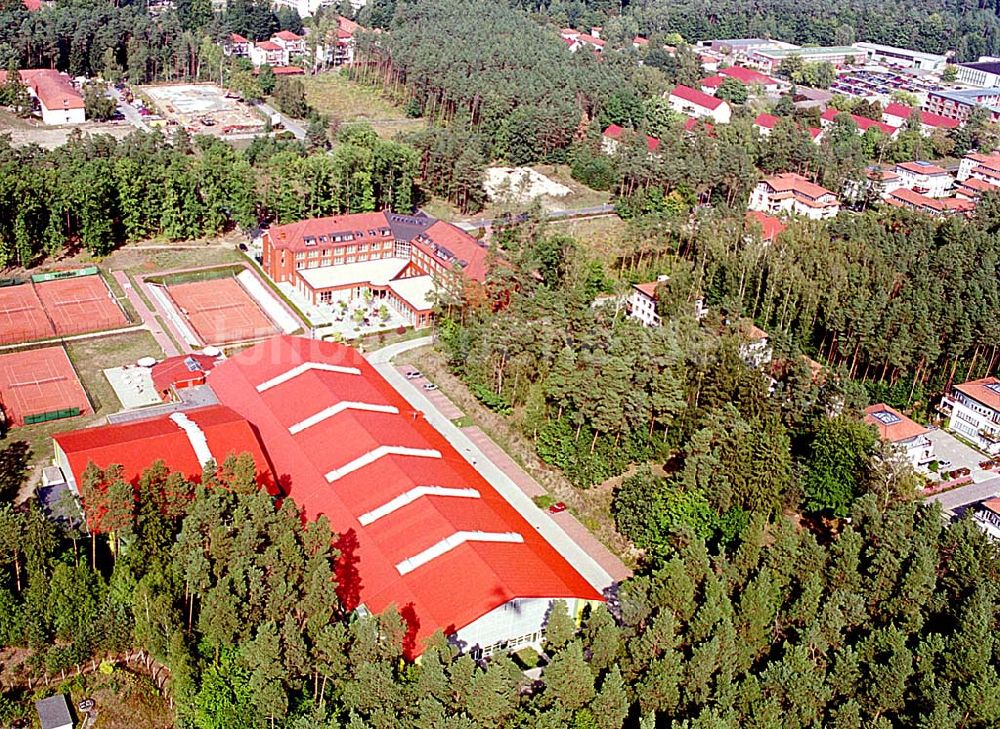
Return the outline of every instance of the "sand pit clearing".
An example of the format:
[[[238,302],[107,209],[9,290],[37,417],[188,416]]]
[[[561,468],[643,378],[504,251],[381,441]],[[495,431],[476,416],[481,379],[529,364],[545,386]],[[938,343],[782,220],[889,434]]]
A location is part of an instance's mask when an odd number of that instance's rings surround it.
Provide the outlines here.
[[[503,167],[493,167],[486,170],[485,188],[488,198],[493,201],[527,202],[537,197],[565,197],[573,192],[570,188],[551,179],[533,169],[526,167],[511,168]]]

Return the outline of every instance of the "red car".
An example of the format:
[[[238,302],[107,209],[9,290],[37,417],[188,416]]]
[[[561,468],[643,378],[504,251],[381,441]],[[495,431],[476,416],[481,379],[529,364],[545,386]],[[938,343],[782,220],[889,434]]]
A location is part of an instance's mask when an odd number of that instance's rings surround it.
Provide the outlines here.
[[[554,514],[560,513],[566,510],[566,504],[563,502],[557,502],[548,508],[549,513]]]

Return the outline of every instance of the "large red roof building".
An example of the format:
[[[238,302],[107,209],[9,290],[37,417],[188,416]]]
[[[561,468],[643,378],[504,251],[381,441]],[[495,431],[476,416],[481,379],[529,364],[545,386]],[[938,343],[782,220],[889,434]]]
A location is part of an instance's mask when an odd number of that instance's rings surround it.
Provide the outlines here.
[[[508,501],[355,350],[339,344],[281,335],[234,356],[216,367],[208,379],[221,401],[248,420],[261,437],[279,480],[308,520],[324,514],[340,537],[338,547],[345,558],[337,578],[340,597],[347,608],[379,613],[394,605],[408,623],[407,650],[411,656],[421,653],[425,639],[440,629],[460,646],[489,652],[539,641],[552,600],[563,599],[575,613],[587,602],[601,600],[601,596]]]
[[[270,489],[273,482],[270,467],[255,433],[247,421],[228,407],[213,405],[125,423],[93,427],[55,434],[55,459],[70,487],[77,489],[84,471],[90,462],[104,469],[113,464],[122,466],[123,478],[134,485],[144,471],[157,461],[163,461],[168,468],[196,481],[201,481],[204,465],[211,460],[220,465],[230,456],[249,452],[257,463],[260,483]]]
[[[463,277],[468,283],[485,281],[488,250],[478,240],[455,226],[423,214],[403,215],[384,211],[317,218],[271,228],[263,233],[262,268],[276,283],[290,283],[297,292],[313,305],[330,304],[337,300],[352,298],[367,288],[377,297],[385,298],[415,327],[431,323],[432,295],[441,286],[448,287]]]
[[[22,81],[33,98],[38,101],[43,122],[47,124],[78,124],[86,121],[84,97],[73,85],[68,76],[53,69],[26,69],[18,71]],[[7,71],[0,69],[0,84],[6,83]]]

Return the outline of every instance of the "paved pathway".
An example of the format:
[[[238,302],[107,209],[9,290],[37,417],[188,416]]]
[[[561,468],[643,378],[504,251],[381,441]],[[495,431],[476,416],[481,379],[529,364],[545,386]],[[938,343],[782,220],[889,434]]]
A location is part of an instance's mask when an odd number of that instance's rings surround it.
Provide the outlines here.
[[[927,497],[927,502],[938,502],[945,511],[952,511],[961,506],[981,501],[994,496],[1000,495],[1000,476],[995,476],[987,480],[977,483],[973,483]]]
[[[548,513],[537,508],[530,497],[504,468],[497,465],[468,434],[458,428],[436,408],[423,391],[410,382],[390,362],[397,354],[432,343],[432,337],[424,337],[388,346],[369,354],[368,359],[379,372],[417,409],[423,411],[427,419],[449,442],[460,453],[476,466],[477,471],[565,558],[601,593],[618,579],[611,573],[628,574],[623,564],[620,569],[607,570],[602,564],[616,559],[604,546],[591,536],[592,544],[571,537]],[[569,520],[564,518],[563,522],[572,531]],[[600,558],[595,557],[591,550],[600,554]]]
[[[444,416],[450,420],[454,420],[463,417],[464,412],[456,405],[444,394],[438,390],[427,391],[423,389],[423,385],[430,383],[424,376],[418,378],[408,378],[413,385],[423,390],[425,396]],[[407,364],[406,366],[397,366],[396,369],[404,375],[416,368]]]
[[[281,122],[284,128],[290,131],[299,139],[304,139],[306,136],[306,129],[286,115],[282,114],[268,104],[262,101],[254,101],[253,105],[269,119],[273,119],[276,116],[280,117]]]
[[[126,296],[142,320],[145,326],[150,332],[168,357],[180,354],[180,352],[164,330],[160,322],[135,290],[125,271],[118,270],[111,273],[122,288]]]

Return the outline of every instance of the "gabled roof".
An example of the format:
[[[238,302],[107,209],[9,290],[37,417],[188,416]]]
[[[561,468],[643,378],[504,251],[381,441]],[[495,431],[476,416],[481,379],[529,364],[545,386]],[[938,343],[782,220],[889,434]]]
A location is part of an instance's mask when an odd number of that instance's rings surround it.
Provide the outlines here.
[[[748,85],[753,84],[758,84],[764,86],[773,85],[777,83],[774,79],[753,69],[739,66],[734,66],[726,68],[720,69],[718,73],[722,76],[732,78]]]
[[[679,84],[672,89],[670,95],[684,100],[701,107],[711,110],[715,110],[725,103],[722,99],[715,98],[698,90]]]
[[[949,118],[944,116],[924,111],[921,111],[921,123],[926,126],[934,128],[952,129],[956,129],[960,127],[960,123],[958,120]]]
[[[236,43],[249,43],[248,39],[241,35],[237,33],[231,33],[230,38],[231,42]]]
[[[965,159],[968,159],[977,163],[977,169],[986,168],[993,170],[1000,170],[1000,154],[992,154],[970,153],[965,155]]]
[[[272,226],[266,232],[274,248],[298,251],[313,247],[306,244],[311,239],[317,248],[333,246],[334,242],[329,240],[329,236],[350,234],[358,241],[364,242],[372,240],[393,240],[394,236],[385,212],[376,212],[320,217],[283,225]]]
[[[830,106],[821,116],[824,121],[833,122],[841,113],[847,113],[854,121],[860,132],[864,132],[871,128],[875,128],[887,136],[891,136],[899,130],[899,127],[895,127],[884,122],[874,120],[861,116],[840,111]]]
[[[699,84],[702,88],[717,88],[721,86],[724,80],[724,78],[720,75],[714,75],[705,78],[700,81]]]
[[[925,427],[920,425],[890,406],[880,402],[865,409],[864,422],[877,428],[882,439],[889,442],[896,443],[908,440],[924,434],[929,430]]]
[[[764,241],[772,241],[788,227],[779,219],[760,211],[747,211],[745,220],[749,223],[757,223],[761,228],[761,239]]]
[[[617,141],[621,139],[625,131],[621,126],[615,124],[611,124],[602,133],[604,137]],[[645,136],[648,152],[655,153],[661,144],[660,139],[647,135]]]
[[[469,278],[476,281],[485,281],[487,248],[476,239],[461,229],[449,223],[439,220],[411,240],[411,244],[432,257],[447,268],[454,269],[456,262]]]
[[[956,182],[957,186],[966,188],[977,193],[989,192],[1000,189],[1000,186],[995,185],[979,178],[974,178],[970,177],[963,181]]]
[[[754,119],[754,125],[760,127],[768,129],[773,129],[777,124],[779,120],[779,117],[765,113],[761,113]]]
[[[982,404],[995,411],[1000,411],[1000,379],[993,376],[967,382],[954,386],[955,389]]]
[[[204,382],[206,373],[213,369],[217,361],[216,357],[199,354],[170,356],[151,367],[151,374],[154,386],[159,393],[168,391],[176,384],[199,381]]]
[[[827,195],[834,195],[834,193],[821,186],[811,182],[803,176],[796,173],[782,173],[763,178],[765,183],[776,192],[790,192],[803,195],[814,200]]]
[[[285,50],[280,46],[274,42],[267,40],[269,41],[262,41],[256,44],[257,48],[262,50],[272,52]]]
[[[339,547],[349,560],[338,569],[338,590],[349,610],[361,604],[376,614],[395,604],[408,623],[413,656],[423,651],[423,641],[438,629],[451,634],[515,598],[535,597],[601,599],[583,577],[355,350],[340,344],[280,335],[228,359],[213,371],[212,384],[221,401],[251,421],[267,445],[268,453],[294,501],[308,520],[326,515],[334,531],[342,536]],[[309,363],[337,365],[333,367],[303,367]]]
[[[633,288],[643,294],[647,297],[655,301],[657,297],[656,294],[656,290],[660,282],[658,281],[651,281],[653,282],[648,282],[633,284]]]
[[[918,161],[897,163],[895,167],[915,174],[926,175],[949,175],[948,171],[938,166],[928,162]]]
[[[912,113],[912,108],[897,102],[890,102],[885,108],[883,113],[888,115],[905,119],[908,119]]]
[[[706,122],[702,119],[691,118],[687,118],[684,123],[684,129],[689,132],[692,131],[700,126],[704,126],[704,127],[709,137],[714,135],[714,125]]]
[[[342,16],[338,16],[338,29],[344,31],[353,35],[353,34],[359,30],[364,30],[364,28],[357,23],[341,15]]]
[[[55,434],[53,439],[65,453],[78,484],[89,462],[103,468],[116,464],[122,466],[124,479],[134,484],[145,470],[161,459],[170,470],[179,472],[189,479],[200,481],[203,469],[202,456],[208,453],[219,465],[231,454],[250,453],[254,459],[263,484],[273,484],[273,478],[257,437],[247,421],[226,406],[215,405],[126,423],[87,428]],[[204,443],[199,442],[198,430],[203,434]],[[196,427],[190,432],[188,422]]]
[[[70,109],[81,109],[86,107],[81,93],[72,84],[68,76],[52,69],[25,69],[18,72],[25,85],[32,89],[43,105],[49,110]],[[5,83],[7,76],[7,70],[0,70],[0,84]]]
[[[31,12],[35,12],[40,10],[42,4],[41,0],[23,0],[23,4],[27,11]]]
[[[282,30],[272,36],[272,38],[278,38],[284,41],[288,42],[292,42],[302,40],[303,36],[298,35],[290,31],[286,30]]]

